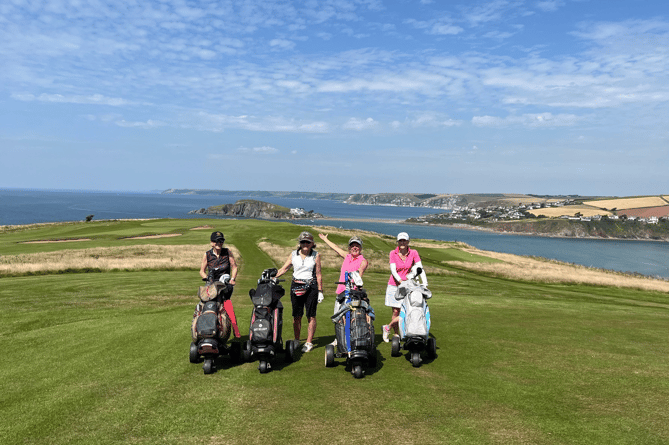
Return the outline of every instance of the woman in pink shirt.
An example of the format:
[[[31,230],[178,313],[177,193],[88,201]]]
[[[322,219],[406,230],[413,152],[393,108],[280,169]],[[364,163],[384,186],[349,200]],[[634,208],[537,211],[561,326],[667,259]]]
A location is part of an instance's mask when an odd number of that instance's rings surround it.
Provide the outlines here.
[[[391,274],[389,280],[386,292],[385,305],[392,308],[392,317],[389,324],[383,326],[383,340],[389,343],[389,335],[391,327],[394,329],[395,335],[399,335],[399,319],[401,304],[396,298],[397,289],[401,282],[406,280],[407,275],[411,270],[413,266],[422,267],[421,259],[417,251],[409,248],[409,236],[406,232],[402,232],[397,235],[397,248],[390,252],[389,257],[389,261]],[[423,271],[422,278],[424,283],[427,283],[425,276]]]
[[[350,237],[348,244],[348,252],[342,249],[328,239],[328,235],[320,233],[319,237],[340,256],[344,259],[340,272],[339,282],[343,282],[345,278],[345,272],[352,272],[357,271],[361,277],[368,266],[368,261],[362,256],[362,240],[356,236]],[[345,287],[343,284],[339,284],[336,290],[336,294],[339,295],[345,291]],[[335,307],[334,314],[339,310],[339,302],[335,298]]]

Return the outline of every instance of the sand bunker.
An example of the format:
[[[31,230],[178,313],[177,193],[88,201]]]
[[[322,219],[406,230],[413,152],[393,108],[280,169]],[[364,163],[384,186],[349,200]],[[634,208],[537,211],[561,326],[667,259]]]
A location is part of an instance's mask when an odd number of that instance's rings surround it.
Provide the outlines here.
[[[192,230],[205,230],[210,229],[208,230],[214,229],[214,227],[209,225],[204,225],[206,226],[200,226],[189,229]]]
[[[22,242],[25,244],[29,244],[50,243],[55,243],[74,242],[89,241],[92,239],[88,238],[81,238],[77,239],[73,239],[51,240],[39,240]]]
[[[165,234],[155,235],[141,236],[125,238],[126,239],[156,239],[161,238],[172,237],[181,236],[181,234],[177,233],[173,234]]]

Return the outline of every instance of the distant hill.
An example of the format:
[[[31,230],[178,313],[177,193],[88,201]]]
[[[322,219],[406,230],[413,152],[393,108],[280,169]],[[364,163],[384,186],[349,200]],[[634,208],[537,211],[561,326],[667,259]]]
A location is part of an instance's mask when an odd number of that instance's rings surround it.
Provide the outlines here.
[[[239,191],[204,189],[170,189],[162,192],[164,194],[213,195],[229,195],[255,198],[259,199],[273,197],[300,199],[325,199],[339,201],[350,204],[367,205],[379,205],[423,207],[453,210],[469,207],[485,207],[495,205],[504,205],[515,206],[534,203],[539,204],[568,198],[593,199],[597,197],[578,197],[577,195],[561,196],[514,194],[501,193],[479,194],[441,194],[419,193],[387,193],[365,194],[329,193],[288,191]]]

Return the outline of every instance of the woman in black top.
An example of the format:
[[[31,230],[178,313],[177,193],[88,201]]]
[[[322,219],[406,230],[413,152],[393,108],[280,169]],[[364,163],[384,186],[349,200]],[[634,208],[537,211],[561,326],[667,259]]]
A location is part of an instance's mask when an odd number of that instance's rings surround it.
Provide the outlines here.
[[[201,265],[200,275],[203,279],[207,279],[210,274],[213,281],[217,281],[222,275],[227,274],[230,276],[229,284],[234,286],[236,283],[236,277],[238,272],[236,263],[231,251],[223,246],[225,238],[221,232],[217,231],[212,233],[210,239],[212,248],[204,254]],[[237,324],[232,302],[230,298],[223,301],[224,308],[230,319],[235,337],[239,339],[240,333]]]

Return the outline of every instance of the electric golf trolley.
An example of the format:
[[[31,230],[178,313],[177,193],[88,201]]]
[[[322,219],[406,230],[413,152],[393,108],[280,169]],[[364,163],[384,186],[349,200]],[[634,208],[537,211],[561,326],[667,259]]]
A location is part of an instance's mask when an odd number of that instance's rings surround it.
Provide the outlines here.
[[[224,301],[230,298],[233,286],[228,283],[230,276],[226,274],[222,276],[220,280],[214,280],[211,273],[208,278],[202,279],[208,284],[199,287],[198,294],[200,301],[196,307],[191,328],[192,341],[190,345],[189,362],[194,363],[203,362],[203,370],[205,374],[212,374],[216,369],[216,359],[220,356],[227,356],[236,363],[240,358],[241,346],[237,340],[228,344],[231,331],[231,322],[224,308]]]
[[[374,312],[368,300],[366,292],[362,287],[363,283],[359,275],[355,272],[351,273],[345,271],[345,282],[336,284],[345,284],[345,290],[338,310],[331,318],[335,324],[336,346],[332,344],[327,345],[325,349],[325,367],[332,367],[336,365],[335,359],[345,357],[347,366],[354,377],[358,379],[364,377],[365,368],[375,368],[377,364],[377,353],[374,341]]]
[[[419,367],[422,361],[421,353],[425,352],[430,360],[436,358],[436,338],[428,336],[431,324],[429,308],[426,301],[432,297],[431,291],[417,279],[422,275],[423,270],[418,267],[407,276],[407,280],[401,283],[398,287],[396,299],[401,300],[400,319],[399,323],[400,335],[392,337],[391,350],[391,355],[396,357],[401,355],[401,350],[407,350],[411,362],[414,367]]]
[[[277,268],[263,270],[256,288],[248,291],[253,304],[253,311],[249,329],[249,340],[243,343],[242,356],[245,361],[259,360],[259,373],[271,372],[272,364],[276,357],[277,353],[285,352],[285,361],[289,363],[294,361],[297,355],[298,341],[294,340],[287,340],[284,350],[282,342],[282,322],[283,306],[280,300],[285,294],[285,290],[279,283],[285,280],[276,279]]]

